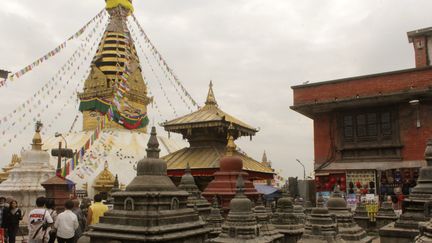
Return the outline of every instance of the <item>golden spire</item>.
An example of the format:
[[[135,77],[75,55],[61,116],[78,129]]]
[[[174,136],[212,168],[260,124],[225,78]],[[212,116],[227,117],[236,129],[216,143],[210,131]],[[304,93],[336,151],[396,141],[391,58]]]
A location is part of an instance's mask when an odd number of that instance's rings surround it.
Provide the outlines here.
[[[210,81],[208,94],[207,97],[205,104],[206,105],[212,105],[217,106],[217,102],[215,98],[215,96],[213,90],[213,86],[212,81]]]
[[[35,127],[35,132],[32,142],[33,140],[32,146],[32,150],[37,150],[41,151],[42,149],[42,139],[40,133],[42,126],[43,128],[43,123],[42,125],[41,121],[37,121]]]

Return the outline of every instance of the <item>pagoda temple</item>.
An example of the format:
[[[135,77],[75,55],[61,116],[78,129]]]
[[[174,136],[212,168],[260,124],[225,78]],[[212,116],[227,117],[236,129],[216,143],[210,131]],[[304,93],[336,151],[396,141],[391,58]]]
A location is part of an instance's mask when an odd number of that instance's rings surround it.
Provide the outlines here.
[[[183,173],[187,163],[190,163],[192,175],[195,177],[199,188],[203,190],[213,178],[213,174],[219,169],[219,161],[226,152],[226,146],[228,142],[228,133],[231,133],[234,139],[244,136],[254,136],[258,130],[221,110],[218,106],[214,93],[211,81],[205,105],[197,111],[164,123],[162,124],[167,132],[181,133],[183,138],[187,139],[190,146],[169,154],[162,158],[168,162],[168,174],[174,181],[178,182]],[[249,180],[258,180],[273,179],[273,170],[265,165],[238,151],[234,151],[234,155],[239,157],[243,162],[243,170],[249,174]],[[228,127],[232,127],[232,131],[228,131]]]
[[[187,207],[188,192],[178,189],[172,182],[167,175],[167,169],[166,162],[159,158],[159,144],[156,135],[156,130],[154,126],[151,132],[151,136],[148,143],[147,156],[138,162],[137,171],[137,175],[127,187],[125,191],[120,191],[113,193],[114,203],[114,209],[106,212],[98,224],[90,226],[91,230],[86,233],[88,242],[167,242],[183,243],[190,242],[204,242],[209,231],[205,226],[204,221],[200,218],[195,210]]]

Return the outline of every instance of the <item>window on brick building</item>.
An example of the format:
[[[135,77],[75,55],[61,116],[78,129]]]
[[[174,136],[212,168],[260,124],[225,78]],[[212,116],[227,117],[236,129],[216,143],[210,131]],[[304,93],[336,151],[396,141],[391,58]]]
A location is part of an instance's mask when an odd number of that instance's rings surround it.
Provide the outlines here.
[[[369,111],[349,112],[342,114],[341,121],[341,126],[340,133],[342,134],[341,139],[341,154],[342,159],[355,159],[374,158],[378,159],[383,158],[400,158],[400,149],[398,125],[397,112],[390,110],[371,110]]]

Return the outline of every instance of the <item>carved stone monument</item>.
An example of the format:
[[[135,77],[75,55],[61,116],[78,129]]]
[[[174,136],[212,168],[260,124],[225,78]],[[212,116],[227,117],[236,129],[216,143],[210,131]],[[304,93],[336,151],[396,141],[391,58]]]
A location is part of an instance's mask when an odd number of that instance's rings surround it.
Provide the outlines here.
[[[197,186],[195,182],[194,178],[191,173],[190,167],[188,162],[185,170],[185,174],[182,176],[181,181],[178,187],[182,190],[187,191],[189,194],[187,206],[190,208],[192,208],[196,207],[199,213],[203,218],[205,221],[211,210],[210,204],[201,194],[201,192]]]
[[[365,242],[370,243],[373,239],[367,235],[366,231],[356,224],[353,218],[353,215],[350,210],[347,206],[346,200],[342,197],[342,193],[340,190],[338,186],[337,186],[331,196],[327,203],[327,207],[330,213],[336,217],[336,221],[338,226],[338,232],[342,239],[348,242]]]
[[[287,192],[286,186],[283,190],[282,198],[279,199],[277,203],[277,207],[272,217],[272,222],[279,232],[284,235],[284,243],[294,243],[298,241],[302,235],[304,231],[304,226],[300,222],[298,218],[294,213],[293,205],[293,201]]]
[[[346,242],[338,234],[338,227],[334,217],[331,216],[327,208],[322,207],[312,209],[310,216],[307,219],[305,226],[305,231],[299,243],[341,243]]]
[[[147,157],[138,162],[137,169],[137,175],[127,187],[125,191],[120,191],[113,193],[114,203],[114,209],[106,212],[98,224],[90,226],[91,230],[86,233],[92,243],[121,242],[171,242],[175,243],[204,242],[209,231],[205,226],[206,225],[195,210],[187,207],[187,199],[189,195],[186,191],[178,189],[167,175],[167,163],[159,158],[159,144],[156,135],[156,129],[152,126],[151,135],[148,144],[147,153]]]

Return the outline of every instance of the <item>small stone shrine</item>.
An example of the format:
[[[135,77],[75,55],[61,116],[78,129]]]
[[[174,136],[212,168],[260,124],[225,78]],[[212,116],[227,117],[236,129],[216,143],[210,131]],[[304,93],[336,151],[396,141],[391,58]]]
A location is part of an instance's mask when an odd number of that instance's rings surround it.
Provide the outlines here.
[[[205,228],[205,224],[195,210],[187,207],[187,199],[189,195],[186,191],[178,189],[167,175],[167,166],[165,161],[159,158],[159,144],[156,135],[156,129],[152,126],[151,136],[147,145],[147,157],[138,162],[137,167],[137,175],[127,187],[125,191],[120,191],[113,194],[114,202],[113,210],[106,212],[98,224],[90,226],[90,230],[86,234],[92,243],[118,242],[164,242],[168,243],[205,242],[209,229]],[[81,239],[80,242],[86,242]]]
[[[234,155],[235,150],[236,152],[236,147],[233,136],[229,135],[227,147],[227,152],[225,157],[220,160],[220,171],[214,173],[214,180],[209,183],[209,184],[202,194],[209,202],[215,196],[217,196],[222,209],[223,209],[223,215],[227,215],[228,211],[230,210],[229,205],[231,200],[236,194],[235,182],[236,178],[241,174],[244,179],[245,177],[243,190],[245,195],[250,199],[255,202],[259,196],[259,194],[255,188],[252,182],[245,178],[248,178],[248,174],[242,170],[243,166],[243,162],[240,157]]]
[[[335,219],[330,214],[327,208],[322,207],[312,209],[310,216],[307,219],[305,226],[305,231],[299,243],[344,243],[345,241],[338,234],[338,227],[336,222],[335,224]]]
[[[188,192],[189,194],[187,205],[190,209],[196,207],[198,211],[200,216],[205,220],[210,213],[211,209],[210,203],[201,195],[201,192],[197,186],[195,182],[194,178],[191,173],[190,167],[188,162],[186,167],[185,172],[181,179],[181,181],[178,187],[180,189]]]
[[[35,204],[36,198],[42,196],[46,196],[45,190],[40,183],[55,175],[55,170],[49,165],[50,157],[48,152],[42,150],[42,139],[40,133],[42,127],[42,123],[38,122],[36,124],[36,130],[33,138],[32,149],[21,153],[22,160],[19,164],[17,159],[17,163],[9,172],[7,179],[0,184],[0,195],[7,197],[11,197],[17,200],[24,215],[22,223],[26,225],[28,217],[25,213],[29,213],[36,205]]]
[[[387,200],[387,201],[382,202],[381,206],[377,213],[376,220],[377,228],[379,229],[384,226],[392,222],[395,222],[398,218],[392,206],[392,202]]]
[[[355,221],[359,226],[365,230],[368,230],[369,226],[369,220],[368,213],[366,209],[366,207],[363,201],[360,200],[357,204],[354,214],[354,217],[353,217]]]
[[[280,233],[284,235],[284,243],[294,243],[298,241],[301,237],[304,231],[304,226],[301,224],[299,219],[295,216],[293,206],[293,201],[288,192],[286,186],[282,190],[282,197],[278,200],[276,210],[273,214],[271,221],[276,228]]]
[[[282,236],[272,223],[270,222],[270,218],[262,201],[262,199],[260,196],[254,209],[254,212],[256,216],[257,222],[259,224],[260,234],[264,237],[274,242],[278,242],[274,240],[281,239]],[[283,242],[282,240],[279,242]]]
[[[367,235],[366,231],[356,224],[353,218],[353,215],[350,210],[347,206],[346,200],[342,197],[342,192],[340,191],[339,186],[336,186],[334,191],[326,204],[330,214],[335,215],[338,228],[338,232],[342,239],[343,239],[347,242],[365,242],[370,243],[373,239]]]
[[[301,224],[304,224],[305,222],[306,216],[304,212],[305,210],[303,206],[300,202],[296,201],[293,208],[294,210],[294,214],[299,220]]]
[[[218,203],[217,198],[218,197],[214,197],[212,207],[209,215],[206,220],[207,224],[207,226],[210,230],[208,237],[209,238],[216,238],[222,231],[222,226],[224,219],[221,214]]]
[[[273,239],[268,239],[262,235],[254,213],[252,211],[252,202],[244,193],[244,188],[245,184],[241,173],[240,175],[239,173],[236,184],[237,190],[235,197],[231,201],[229,206],[230,210],[226,220],[222,226],[222,233],[216,238],[208,240],[209,242],[218,243],[237,243],[241,242],[248,243],[272,243],[281,242],[282,236],[281,234],[279,238],[272,240]]]
[[[405,199],[404,204],[404,212],[396,222],[393,222],[381,228],[379,232],[381,243],[398,242],[398,243],[413,242],[415,237],[420,233],[419,228],[419,223],[427,223],[430,219],[431,205],[430,201],[432,201],[432,140],[428,140],[425,152],[425,159],[427,163],[427,166],[420,169],[417,184],[412,190],[408,198]]]

